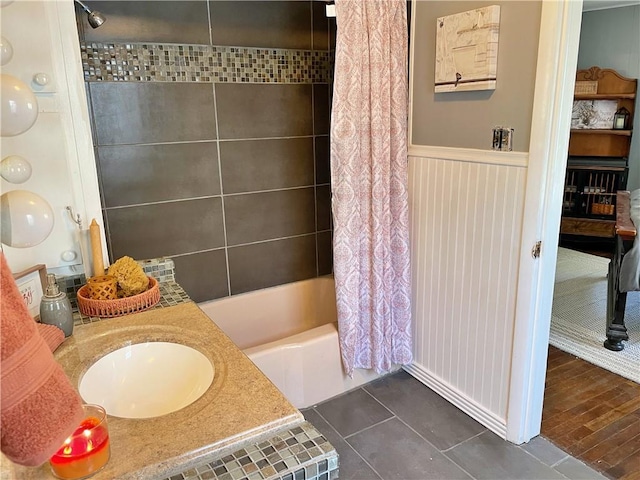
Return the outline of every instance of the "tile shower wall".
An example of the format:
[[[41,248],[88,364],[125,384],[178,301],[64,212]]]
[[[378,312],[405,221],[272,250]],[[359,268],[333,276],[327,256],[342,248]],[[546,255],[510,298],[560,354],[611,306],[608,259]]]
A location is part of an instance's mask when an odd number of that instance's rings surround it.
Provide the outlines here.
[[[95,30],[88,26],[85,15],[77,8],[84,71],[89,100],[110,260],[126,255],[139,259],[169,256],[176,263],[176,279],[197,302],[327,274],[332,271],[329,159],[328,145],[332,36],[336,25],[324,16],[324,3],[315,1],[129,1],[92,1],[90,7],[107,15],[107,23]]]

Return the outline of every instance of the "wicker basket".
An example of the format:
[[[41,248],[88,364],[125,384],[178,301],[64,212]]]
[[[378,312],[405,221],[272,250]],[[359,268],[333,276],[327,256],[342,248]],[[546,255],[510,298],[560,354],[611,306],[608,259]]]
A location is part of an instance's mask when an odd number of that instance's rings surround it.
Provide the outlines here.
[[[98,276],[92,277],[87,280],[87,289],[85,293],[88,298],[95,300],[109,300],[117,298],[117,279],[113,276],[104,275],[102,276]]]
[[[574,89],[574,95],[587,94],[597,94],[598,86],[598,81],[576,81]]]
[[[97,317],[115,317],[138,312],[151,308],[159,302],[160,298],[160,293],[158,283],[153,277],[149,277],[149,288],[144,292],[133,296],[109,300],[94,300],[89,297],[88,288],[86,284],[78,290],[77,295],[78,306],[80,311],[83,315]]]
[[[591,209],[591,214],[606,215],[613,215],[615,212],[615,206],[610,204],[593,203]]]

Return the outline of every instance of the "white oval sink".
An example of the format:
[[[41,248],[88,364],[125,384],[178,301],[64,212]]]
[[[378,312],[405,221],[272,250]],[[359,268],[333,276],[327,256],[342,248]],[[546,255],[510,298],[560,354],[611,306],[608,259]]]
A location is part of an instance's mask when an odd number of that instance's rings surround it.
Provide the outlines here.
[[[125,418],[147,418],[161,416],[184,408],[202,396],[212,383],[214,375],[214,368],[210,361],[200,352],[190,347],[174,343],[160,342],[148,342],[123,347],[102,357],[90,367],[79,381],[79,393],[86,403],[102,405],[109,415]]]

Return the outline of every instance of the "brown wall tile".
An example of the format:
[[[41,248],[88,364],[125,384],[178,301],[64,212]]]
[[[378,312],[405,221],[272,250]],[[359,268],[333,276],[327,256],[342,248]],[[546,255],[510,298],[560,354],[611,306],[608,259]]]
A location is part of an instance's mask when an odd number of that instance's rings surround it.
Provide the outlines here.
[[[327,184],[331,182],[330,165],[329,136],[320,136],[315,138],[315,150],[316,172],[316,184]]]
[[[312,48],[315,50],[329,50],[329,21],[326,15],[326,2],[320,1],[312,1],[312,27],[313,25]]]
[[[217,146],[214,142],[147,145],[106,146],[98,148],[98,162],[100,166],[100,176],[105,207],[111,207],[171,200],[220,195],[220,185]]]
[[[329,84],[313,84],[313,91],[314,115],[314,134],[319,135],[325,135],[329,133],[330,112],[329,89]]]
[[[87,84],[109,252],[113,260],[127,254],[137,259],[174,256],[177,279],[196,302],[308,278],[331,272],[331,237],[330,226],[330,177],[328,132],[329,118],[329,84],[287,84],[128,82],[91,82]],[[88,42],[207,44],[265,48],[328,49],[335,23],[324,16],[324,3],[308,1],[236,1],[141,1],[119,2],[95,0],[89,6],[105,13],[108,22],[97,30],[89,29],[83,12],[76,15]],[[230,262],[232,287],[228,292],[226,255]],[[208,7],[211,11],[213,42],[209,37]],[[226,221],[227,247],[223,217]]]
[[[93,116],[96,127],[98,145],[106,145],[206,140],[216,140],[215,114],[213,99],[213,89],[211,84],[184,83],[180,84],[142,82],[132,83],[110,82],[95,82],[90,85]]]
[[[82,26],[82,37],[85,41],[96,42],[125,42],[206,44],[210,43],[207,1],[166,1],[162,0],[150,1],[96,1],[92,0],[85,3],[93,10],[101,11],[106,17],[106,22],[95,30],[89,26],[86,13],[76,4],[76,16]]]
[[[229,265],[232,295],[314,277],[316,272],[315,234],[298,237],[229,248]]]
[[[313,185],[314,181],[313,137],[301,138],[220,142],[220,149],[222,174],[225,194]]]
[[[228,244],[230,246],[315,232],[314,195],[314,189],[310,187],[297,189],[237,195],[225,196],[224,203]]]
[[[327,275],[333,273],[332,237],[333,231],[317,232],[317,244],[318,266],[318,275]]]
[[[334,18],[329,18],[329,50],[335,52],[336,44],[336,38],[337,30],[336,19]]]
[[[317,230],[320,231],[331,229],[331,187],[328,185],[316,187]]]
[[[224,246],[224,239],[222,218],[221,197],[210,198],[109,209],[105,210],[109,229],[112,260],[128,255],[138,260],[200,251]]]
[[[220,139],[240,139],[297,136],[306,136],[312,134],[311,85],[285,84],[216,84],[216,95],[220,133]]]
[[[175,263],[176,280],[185,290],[193,301],[198,302],[224,297],[229,295],[227,277],[226,255],[224,249],[202,252],[192,254],[172,257]]]
[[[301,49],[311,49],[311,2],[295,1],[210,1],[213,45],[244,46]]]

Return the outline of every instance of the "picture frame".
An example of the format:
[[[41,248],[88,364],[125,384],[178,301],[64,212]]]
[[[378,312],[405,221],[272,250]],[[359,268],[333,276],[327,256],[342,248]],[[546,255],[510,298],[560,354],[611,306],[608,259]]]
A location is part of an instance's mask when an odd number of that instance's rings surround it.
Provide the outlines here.
[[[42,298],[46,289],[47,275],[46,264],[39,264],[12,275],[23,298],[31,316],[35,321],[39,321],[39,309]]]
[[[571,129],[613,129],[614,115],[618,109],[616,100],[574,100],[573,104],[571,122]]]
[[[500,19],[500,5],[491,5],[460,13],[441,17],[436,20],[435,82],[434,89],[435,93],[487,90],[495,90],[497,79],[497,62],[499,41]]]

